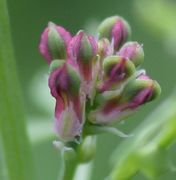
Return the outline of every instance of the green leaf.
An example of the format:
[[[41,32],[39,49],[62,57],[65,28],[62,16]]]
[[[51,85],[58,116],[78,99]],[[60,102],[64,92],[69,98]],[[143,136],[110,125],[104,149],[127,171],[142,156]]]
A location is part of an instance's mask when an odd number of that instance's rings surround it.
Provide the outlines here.
[[[10,29],[6,0],[0,0],[0,180],[35,180],[34,173],[34,167],[33,167],[31,151],[29,142],[26,131],[25,121],[23,107],[19,85],[18,77],[17,76],[14,57],[12,45],[11,40]]]

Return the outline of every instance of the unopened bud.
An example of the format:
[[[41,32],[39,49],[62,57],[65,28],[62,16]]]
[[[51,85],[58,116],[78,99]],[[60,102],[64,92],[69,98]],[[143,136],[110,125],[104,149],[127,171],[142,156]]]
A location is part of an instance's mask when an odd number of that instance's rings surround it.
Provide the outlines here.
[[[50,71],[51,73],[49,79],[49,86],[51,90],[51,94],[55,97],[57,98],[58,94],[59,96],[59,91],[64,91],[64,93],[66,92],[69,94],[76,94],[78,95],[80,87],[80,78],[79,74],[75,71],[73,67],[68,64],[67,65],[64,61],[56,60],[52,62],[50,66]]]
[[[82,83],[85,84],[86,84],[84,88],[85,91],[89,91],[90,90],[90,86],[93,76],[92,78],[93,72],[93,64],[95,64],[94,61],[96,60],[97,50],[97,43],[93,37],[91,36],[86,35],[83,31],[81,31],[74,37],[73,37],[69,45],[68,50],[69,58],[72,60],[77,62],[78,68],[82,79]],[[86,92],[88,93],[90,92]]]
[[[127,59],[124,58],[119,56],[108,56],[108,57],[104,59],[103,63],[104,75],[104,79],[103,83],[99,86],[99,90],[102,92],[106,90],[111,90],[115,88],[121,84],[129,78],[135,73],[135,67],[133,63]]]
[[[159,96],[161,92],[161,89],[158,83],[155,81],[151,79],[147,76],[146,75],[142,75],[135,79],[135,80],[130,82],[125,88],[122,94],[122,97],[120,101],[125,102],[129,102],[129,107],[132,108],[136,108],[140,106],[141,105],[153,100]]]
[[[98,29],[99,35],[99,39],[103,38],[107,38],[108,39],[114,43],[114,49],[117,50],[118,50],[121,45],[126,41],[130,33],[130,28],[128,24],[122,17],[117,16],[113,16],[104,20],[100,25]]]
[[[83,122],[82,119],[82,112],[81,103],[79,95],[80,87],[80,77],[78,73],[74,70],[74,68],[65,62],[60,60],[56,60],[51,63],[50,68],[51,66],[51,71],[49,79],[49,85],[51,92],[52,95],[56,98],[55,117],[55,129],[59,137],[62,141],[74,141],[76,137],[80,135],[82,127]]]
[[[134,42],[127,42],[129,43],[125,43],[122,47],[117,54],[123,57],[127,58],[132,61],[135,65],[136,67],[140,65],[141,65],[144,60],[144,53],[142,45],[138,44],[140,43]]]
[[[63,28],[63,27],[55,25],[55,24],[50,22],[47,28],[46,27],[43,33],[42,33],[40,42],[39,47],[40,52],[42,55],[48,62],[50,64],[52,60],[57,59],[66,59],[67,57],[67,48],[68,44],[71,39],[71,37],[70,33]]]

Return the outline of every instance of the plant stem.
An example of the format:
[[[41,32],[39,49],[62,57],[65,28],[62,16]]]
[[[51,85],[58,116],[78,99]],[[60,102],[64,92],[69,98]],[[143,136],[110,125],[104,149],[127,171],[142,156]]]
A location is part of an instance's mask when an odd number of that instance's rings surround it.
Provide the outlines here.
[[[93,163],[92,161],[87,163],[83,163],[83,164],[79,162],[75,157],[73,160],[65,162],[65,167],[63,180],[89,180],[91,176],[92,165]]]
[[[75,174],[78,164],[78,162],[76,158],[75,158],[71,160],[65,160],[65,165],[63,180],[73,180]]]
[[[88,180],[91,176],[91,168],[93,163],[92,160],[94,158],[96,150],[96,137],[94,136],[85,136],[81,143],[76,145],[78,146],[76,147],[75,147],[73,151],[65,151],[63,155],[65,164],[64,172],[64,176],[63,180],[77,180],[81,178],[81,177],[85,177],[82,179]]]
[[[35,180],[32,162],[31,151],[26,131],[24,114],[23,107],[17,74],[15,64],[15,62],[10,33],[10,28],[6,0],[0,0],[0,152],[1,156],[0,162],[0,168],[1,180]]]
[[[74,180],[90,180],[91,179],[92,169],[93,162],[91,160],[91,162],[84,164],[80,164],[77,169],[74,177]]]

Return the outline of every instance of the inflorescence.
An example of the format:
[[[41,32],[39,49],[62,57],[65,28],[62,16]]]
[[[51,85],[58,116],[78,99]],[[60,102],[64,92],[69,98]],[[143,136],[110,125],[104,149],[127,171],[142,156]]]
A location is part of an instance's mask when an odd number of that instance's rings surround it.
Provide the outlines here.
[[[130,27],[126,21],[121,17],[117,16],[113,16],[106,19],[98,26],[98,39],[88,34],[81,30],[73,37],[67,30],[62,27],[50,22],[48,26],[44,31],[41,36],[39,47],[40,52],[47,61],[50,67],[49,74],[49,86],[51,91],[51,95],[56,99],[55,114],[55,129],[61,141],[66,142],[75,141],[75,139],[81,139],[82,134],[86,125],[104,126],[108,126],[115,122],[122,120],[137,110],[142,105],[155,99],[160,94],[161,90],[159,85],[156,81],[151,79],[140,66],[144,59],[144,55],[143,46],[137,42],[126,42],[131,32]]]

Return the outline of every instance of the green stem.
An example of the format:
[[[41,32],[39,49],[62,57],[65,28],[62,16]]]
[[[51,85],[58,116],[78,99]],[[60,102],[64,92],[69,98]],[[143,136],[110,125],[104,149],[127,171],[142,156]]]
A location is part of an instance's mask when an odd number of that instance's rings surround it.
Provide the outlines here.
[[[71,160],[67,160],[65,161],[65,165],[64,169],[65,167],[64,173],[63,180],[73,180],[73,179],[75,175],[76,170],[79,163],[78,162],[76,158],[75,158]]]
[[[92,171],[93,161],[90,162],[85,164],[84,162],[84,164],[80,164],[77,169],[75,175],[74,180],[91,180]]]
[[[88,180],[91,175],[91,170],[92,164],[93,164],[92,160],[94,158],[96,149],[96,137],[94,136],[85,136],[81,143],[76,146],[73,151],[65,151],[63,155],[64,159],[65,165],[63,180],[78,180],[80,175],[80,177],[82,177],[83,176],[83,172],[81,175],[81,171],[84,171],[84,177],[83,179]],[[88,162],[89,163],[89,167],[88,164]],[[86,165],[87,163],[87,167]]]
[[[63,180],[80,180],[84,179],[85,180],[89,180],[91,178],[91,174],[92,166],[93,162],[92,161],[85,163],[80,163],[77,158],[75,158],[69,161],[65,161],[65,167]]]
[[[21,101],[21,96],[17,74],[16,70],[14,57],[11,39],[9,21],[6,0],[0,0],[0,155],[0,168],[1,180],[35,180],[33,170],[33,166],[31,161],[32,157],[31,156],[31,152],[27,135],[26,131],[22,100]]]

